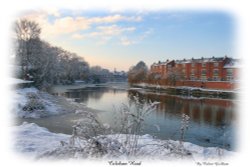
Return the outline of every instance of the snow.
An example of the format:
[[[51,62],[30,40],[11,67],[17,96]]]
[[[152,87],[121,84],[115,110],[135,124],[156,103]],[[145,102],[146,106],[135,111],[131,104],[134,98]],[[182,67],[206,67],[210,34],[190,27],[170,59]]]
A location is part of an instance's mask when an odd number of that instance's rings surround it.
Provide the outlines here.
[[[242,63],[238,60],[233,60],[231,61],[227,64],[223,67],[225,68],[242,68]]]
[[[27,88],[17,89],[12,91],[12,100],[13,104],[11,110],[14,117],[27,118],[38,118],[65,113],[70,111],[67,111],[56,103],[59,103],[59,99],[58,99],[51,95],[45,92],[39,91],[38,89],[31,87],[32,88]],[[36,105],[42,106],[42,108],[37,108],[30,110],[28,110],[24,109],[30,106],[28,105],[32,105],[33,102]]]
[[[134,84],[134,86],[137,86],[143,88],[147,88],[162,89],[166,89],[170,88],[181,89],[196,90],[206,91],[213,92],[222,92],[235,93],[239,93],[239,89],[237,88],[233,90],[229,90],[217,89],[201,88],[197,87],[183,86],[168,86],[160,85],[150,84],[144,83],[140,83],[138,84]],[[224,81],[215,81],[218,82],[226,82]],[[214,81],[210,81],[208,82],[212,82]]]
[[[21,126],[15,126],[11,128],[13,133],[15,134],[14,139],[14,150],[23,155],[32,159],[47,158],[51,159],[56,158],[61,158],[66,159],[70,158],[77,159],[88,158],[85,154],[90,154],[87,149],[83,149],[85,148],[88,141],[81,140],[77,145],[73,146],[67,146],[71,138],[70,135],[61,134],[57,133],[53,133],[49,131],[45,128],[39,126],[33,123],[28,123],[24,122]],[[181,146],[179,141],[167,140],[162,140],[156,139],[146,133],[145,135],[137,136],[138,140],[137,149],[137,157],[144,159],[153,159],[170,160],[174,158],[183,158],[179,155],[178,150],[184,150],[184,153],[188,153],[195,161],[200,160],[208,160],[229,157],[233,156],[237,153],[231,152],[226,150],[213,147],[208,148],[199,146],[188,142],[183,142]],[[107,148],[107,154],[101,158],[105,159],[115,158],[124,159],[130,159],[126,154],[130,147],[125,145],[127,138],[132,136],[122,134],[114,134],[110,135],[96,136],[97,141]],[[174,151],[170,152],[172,148]]]
[[[12,85],[15,84],[19,84],[28,83],[32,83],[33,81],[24,80],[15,78],[8,78],[8,83]]]
[[[52,150],[59,146],[61,141],[65,141],[69,140],[70,135],[60,134],[50,132],[45,128],[40,127],[37,125],[33,123],[27,123],[25,122],[21,125],[12,127],[11,130],[14,135],[14,150],[19,153],[20,153],[27,156],[25,157],[31,157],[29,158],[34,159],[41,155],[45,152]]]

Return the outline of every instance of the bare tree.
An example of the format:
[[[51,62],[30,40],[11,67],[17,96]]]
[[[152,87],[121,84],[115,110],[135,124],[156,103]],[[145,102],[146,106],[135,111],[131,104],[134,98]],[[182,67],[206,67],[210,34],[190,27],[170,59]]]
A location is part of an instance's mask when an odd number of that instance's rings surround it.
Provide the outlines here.
[[[39,36],[41,32],[41,29],[38,24],[32,21],[26,20],[27,19],[23,19],[15,22],[15,26],[14,29],[16,34],[17,42],[17,47],[16,56],[17,60],[20,64],[22,68],[22,72],[24,76],[27,75],[28,71],[31,65],[31,60],[32,52],[37,45],[36,46],[37,43],[35,42],[39,41]]]
[[[131,83],[136,83],[145,81],[145,80],[147,77],[148,69],[146,65],[143,61],[141,61],[137,63],[136,66],[131,67],[128,73],[128,81]]]

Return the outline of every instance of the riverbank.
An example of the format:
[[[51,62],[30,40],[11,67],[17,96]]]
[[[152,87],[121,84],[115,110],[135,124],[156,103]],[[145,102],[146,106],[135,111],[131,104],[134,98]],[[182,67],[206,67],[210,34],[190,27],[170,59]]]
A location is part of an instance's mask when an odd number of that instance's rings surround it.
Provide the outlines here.
[[[70,143],[72,136],[60,133],[54,133],[34,123],[23,122],[19,125],[11,128],[13,132],[13,143],[15,151],[32,159],[82,159],[91,158],[92,153],[84,151],[88,140],[80,140],[81,144],[72,146]],[[94,116],[93,111],[82,104],[78,104],[73,101],[61,97],[53,96],[45,92],[41,92],[34,88],[17,89],[14,94],[15,107],[13,109],[13,114],[17,117],[24,117],[32,119],[44,119],[44,117],[55,117],[69,112],[76,115],[76,116],[85,118],[88,115]],[[141,158],[166,160],[179,158],[200,160],[209,159],[216,159],[224,157],[233,156],[234,152],[225,150],[217,147],[203,147],[187,142],[180,143],[179,141],[157,139],[149,135],[142,135],[137,137],[138,139],[137,152],[137,156]],[[106,154],[101,158],[121,158],[129,159],[128,154],[129,147],[126,144],[128,136],[123,134],[112,134],[108,135],[100,135],[94,137],[100,144],[106,148]],[[41,103],[44,108],[33,108],[33,110],[23,110],[27,105],[31,99],[34,100],[33,98],[37,99]]]
[[[165,92],[169,94],[176,95],[182,95],[198,97],[214,97],[229,98],[231,99],[236,97],[239,93],[239,89],[233,90],[214,89],[208,89],[195,87],[179,86],[168,86],[158,85],[143,83],[140,83],[136,84],[132,84],[133,87],[140,88],[148,89],[154,91],[160,91]]]
[[[85,146],[87,149],[87,141],[82,140],[78,140],[82,145],[77,145],[71,146],[69,143],[73,136],[57,133],[52,133],[47,129],[39,126],[33,123],[27,123],[25,122],[21,125],[10,128],[14,134],[13,138],[14,142],[14,148],[16,152],[20,154],[24,157],[30,159],[52,159],[56,160],[61,159],[61,160],[74,159],[94,159],[90,155],[95,152],[89,152],[89,150],[84,148]],[[217,159],[233,157],[236,153],[222,149],[214,147],[203,147],[187,142],[180,143],[179,141],[154,139],[151,135],[142,135],[138,137],[138,144],[136,149],[137,151],[136,157],[143,160],[145,159],[150,160],[156,159],[159,160],[164,160],[187,159],[196,161],[207,160],[217,160]],[[105,146],[107,153],[103,156],[98,158],[100,161],[100,158],[104,160],[109,159],[124,159],[122,160],[131,159],[127,156],[127,152],[130,148],[126,143],[126,139],[130,135],[120,134],[112,134],[114,135],[95,136],[96,140],[102,145]]]

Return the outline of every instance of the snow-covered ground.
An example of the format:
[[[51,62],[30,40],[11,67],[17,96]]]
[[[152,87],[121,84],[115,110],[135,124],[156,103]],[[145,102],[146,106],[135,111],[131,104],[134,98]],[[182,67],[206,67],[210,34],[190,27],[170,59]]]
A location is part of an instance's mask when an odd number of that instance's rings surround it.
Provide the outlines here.
[[[15,126],[11,128],[13,134],[13,138],[14,144],[13,146],[14,150],[23,155],[27,158],[35,159],[45,152],[55,149],[55,148],[60,146],[60,142],[69,140],[69,135],[62,134],[58,134],[50,132],[45,128],[39,126],[33,123],[28,123],[24,122],[23,124],[19,126]]]
[[[68,112],[73,112],[73,110],[64,108],[58,103],[62,103],[63,99],[58,98],[49,94],[45,92],[39,91],[35,88],[19,88],[21,89],[13,90],[12,93],[12,98],[13,106],[11,110],[14,117],[27,118],[38,118],[65,113]]]
[[[32,83],[33,81],[24,80],[16,78],[8,78],[7,83],[10,85],[21,84]]]
[[[69,145],[71,136],[63,134],[53,133],[49,131],[45,128],[39,126],[33,123],[24,123],[19,126],[12,127],[12,131],[15,135],[14,136],[14,150],[23,155],[32,159],[37,159],[41,158],[50,159],[75,159],[90,158],[91,150],[83,148],[87,145],[88,141],[80,140],[81,145],[77,144],[73,146]],[[208,160],[229,157],[233,157],[236,153],[213,147],[209,148],[198,146],[194,144],[186,142],[184,142],[182,148],[179,141],[165,140],[154,139],[151,135],[143,135],[138,137],[138,141],[136,154],[139,158],[144,159],[153,159],[170,160],[174,158],[187,158],[193,160]],[[100,136],[96,137],[97,141],[107,148],[107,152],[100,158],[107,159],[113,158],[120,159],[128,159],[128,156],[126,154],[129,148],[126,144],[128,136],[123,134],[115,134],[113,135]]]

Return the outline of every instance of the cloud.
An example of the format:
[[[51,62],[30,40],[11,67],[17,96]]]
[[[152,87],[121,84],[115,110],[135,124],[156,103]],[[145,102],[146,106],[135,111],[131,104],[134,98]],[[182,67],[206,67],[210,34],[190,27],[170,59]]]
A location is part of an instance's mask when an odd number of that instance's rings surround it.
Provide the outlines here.
[[[148,29],[148,30],[144,32],[140,35],[133,39],[130,39],[126,36],[121,37],[120,40],[121,45],[127,46],[130,45],[139,43],[149,36],[149,35],[153,33],[153,29]]]
[[[51,9],[36,11],[29,11],[22,14],[20,18],[24,18],[35,21],[41,26],[42,30],[41,37],[47,39],[52,39],[59,36],[64,35],[69,35],[73,39],[79,40],[89,38],[94,38],[98,44],[102,45],[107,43],[112,40],[118,40],[118,44],[119,43],[125,46],[131,45],[137,43],[141,41],[146,37],[148,32],[145,32],[145,34],[135,37],[135,39],[129,37],[129,33],[134,33],[137,27],[131,26],[123,26],[119,25],[119,22],[140,22],[143,20],[141,16],[135,15],[137,16],[126,16],[122,14],[117,14],[111,13],[110,15],[102,16],[89,17],[79,16],[65,16],[57,10],[51,8]]]
[[[125,16],[117,14],[110,15],[101,17],[73,17],[69,16],[65,17],[58,17],[62,15],[58,11],[53,9],[49,9],[49,10],[34,11],[30,11],[25,13],[20,17],[35,21],[41,26],[42,30],[42,34],[40,34],[44,37],[49,36],[56,36],[64,34],[76,33],[80,31],[89,29],[95,24],[99,24],[114,23],[122,21],[134,22],[138,22],[142,20],[143,19],[139,16]],[[103,27],[102,31],[100,26],[100,30],[104,33],[110,33],[111,35],[112,28],[118,33],[117,31],[119,31],[117,27],[110,27],[110,30]],[[52,19],[51,19],[50,16],[52,16],[57,17]],[[74,35],[74,37],[79,38],[79,36]]]
[[[120,42],[122,45],[126,46],[131,45],[137,42],[135,41],[133,41],[129,39],[126,37],[121,37]]]
[[[85,35],[83,35],[78,33],[74,33],[71,37],[74,39],[81,39],[85,38]]]
[[[99,26],[95,28],[95,30],[87,34],[82,34],[76,33],[71,36],[74,39],[92,38],[96,38],[98,40],[97,43],[98,45],[102,45],[107,43],[108,42],[112,39],[116,38],[116,36],[119,40],[119,36],[135,31],[137,29],[134,27],[123,27],[113,24],[114,25],[106,26]],[[123,43],[126,44],[125,39],[123,39]]]
[[[137,28],[133,27],[121,27],[116,25],[113,25],[109,26],[98,26],[96,29],[98,30],[95,32],[90,33],[90,36],[112,36],[119,35],[125,32],[131,32],[135,30]]]

